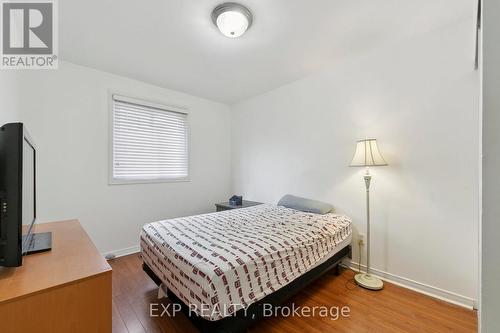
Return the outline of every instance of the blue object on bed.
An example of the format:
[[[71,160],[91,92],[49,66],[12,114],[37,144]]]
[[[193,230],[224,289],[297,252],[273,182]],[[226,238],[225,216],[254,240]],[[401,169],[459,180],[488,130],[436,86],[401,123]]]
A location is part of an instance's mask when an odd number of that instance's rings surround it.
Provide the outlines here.
[[[333,211],[334,207],[330,204],[310,199],[295,196],[288,194],[279,199],[278,205],[297,210],[319,214],[325,214]]]

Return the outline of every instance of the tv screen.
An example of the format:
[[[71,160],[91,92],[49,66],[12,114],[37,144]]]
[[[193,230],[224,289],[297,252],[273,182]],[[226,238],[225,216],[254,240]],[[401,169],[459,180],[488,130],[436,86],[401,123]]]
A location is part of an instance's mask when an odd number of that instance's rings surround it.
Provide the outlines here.
[[[25,233],[23,248],[23,255],[27,251],[29,242],[31,242],[32,233],[33,227],[36,217],[35,180],[35,150],[29,138],[23,135],[22,176],[22,222]]]
[[[36,162],[37,158],[35,145],[22,123],[10,123],[0,127],[0,266],[20,266],[22,262],[22,256],[26,254],[49,250],[51,246],[51,233],[34,233],[34,225],[36,218]]]

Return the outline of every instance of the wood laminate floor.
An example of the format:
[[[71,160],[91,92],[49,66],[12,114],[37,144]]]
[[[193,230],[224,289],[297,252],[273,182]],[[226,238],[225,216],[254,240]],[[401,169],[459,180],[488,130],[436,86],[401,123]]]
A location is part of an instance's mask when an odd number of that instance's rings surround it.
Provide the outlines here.
[[[287,317],[265,318],[249,331],[253,332],[277,332],[298,333],[311,332],[315,333],[336,332],[454,332],[477,332],[477,312],[469,310],[387,283],[383,291],[373,292],[352,285],[353,272],[344,269],[339,277],[329,272],[291,299],[288,305],[293,302],[296,306],[333,306],[341,308],[347,305],[350,309],[350,317],[333,320],[328,317]],[[174,317],[149,317],[150,302],[157,303],[157,287],[142,270],[139,254],[135,254],[108,261],[113,269],[113,333],[147,333],[177,332],[188,333],[197,331],[185,316],[180,314]],[[161,301],[164,306],[169,305],[169,300],[165,299]]]

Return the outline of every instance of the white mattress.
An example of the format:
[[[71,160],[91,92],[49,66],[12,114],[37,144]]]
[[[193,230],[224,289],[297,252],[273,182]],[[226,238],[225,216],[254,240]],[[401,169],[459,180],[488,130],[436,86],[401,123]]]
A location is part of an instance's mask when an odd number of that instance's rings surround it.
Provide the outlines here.
[[[165,285],[195,312],[206,319],[217,320],[230,315],[239,309],[244,308],[286,285],[311,269],[321,264],[351,242],[351,221],[348,217],[330,213],[322,215],[302,212],[280,206],[265,204],[248,208],[167,220],[146,224],[141,231],[141,251],[143,260],[165,284]]]

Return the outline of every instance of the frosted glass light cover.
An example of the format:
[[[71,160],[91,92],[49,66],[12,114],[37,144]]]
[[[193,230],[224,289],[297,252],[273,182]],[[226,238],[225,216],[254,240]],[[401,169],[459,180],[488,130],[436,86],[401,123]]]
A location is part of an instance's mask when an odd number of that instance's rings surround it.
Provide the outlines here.
[[[386,166],[387,164],[379,150],[378,145],[376,139],[368,139],[364,140],[357,141],[356,149],[350,166]]]
[[[216,22],[217,26],[223,35],[230,38],[235,38],[243,35],[248,28],[249,24],[247,17],[240,12],[236,11],[228,11],[220,14],[217,18]]]

